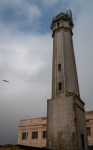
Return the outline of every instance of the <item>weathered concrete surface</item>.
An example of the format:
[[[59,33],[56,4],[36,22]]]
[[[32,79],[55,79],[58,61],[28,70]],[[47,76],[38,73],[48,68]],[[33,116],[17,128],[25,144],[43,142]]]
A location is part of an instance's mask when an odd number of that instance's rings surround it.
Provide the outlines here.
[[[80,98],[77,74],[75,61],[73,44],[72,35],[73,35],[72,31],[73,25],[72,19],[70,18],[66,15],[61,13],[52,21],[51,28],[53,32],[52,37],[53,35],[53,54],[52,83],[52,97],[51,99],[47,101],[47,115],[48,119],[47,132],[47,143],[48,147],[51,147],[57,149],[61,149],[65,147],[65,149],[70,149],[72,146],[73,150],[74,148],[81,149],[82,147],[81,135],[84,135],[84,148],[87,149],[87,143],[86,128],[85,119],[84,108],[84,104]],[[61,83],[62,88],[60,91],[59,88],[59,83]],[[61,65],[61,69],[57,68],[60,63]]]
[[[93,150],[93,110],[91,111],[89,111],[85,112],[86,121],[86,125],[88,129],[90,126],[90,134],[88,134],[88,143],[90,148],[91,146]]]
[[[43,131],[46,131],[47,119],[46,117],[42,117],[38,118],[34,118],[30,119],[20,120],[20,122],[18,130],[18,144],[23,145],[38,147],[46,147],[46,138],[44,138],[42,137],[43,133]],[[32,132],[36,132],[37,130],[38,134],[38,138],[34,139],[32,137]],[[22,139],[22,133],[24,132],[28,132],[28,137],[26,139]]]

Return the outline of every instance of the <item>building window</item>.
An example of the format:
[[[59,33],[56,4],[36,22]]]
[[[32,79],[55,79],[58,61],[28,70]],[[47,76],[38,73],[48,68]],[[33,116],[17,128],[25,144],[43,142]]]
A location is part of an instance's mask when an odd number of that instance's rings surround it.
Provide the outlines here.
[[[22,139],[27,139],[28,137],[28,132],[23,132],[22,135]]]
[[[47,131],[43,131],[43,133],[42,137],[45,138],[47,137]]]
[[[62,90],[62,83],[60,83],[62,82],[58,83],[58,90]]]
[[[91,131],[90,127],[87,127],[87,135],[90,136],[91,135]]]
[[[38,132],[36,131],[37,132],[32,132],[32,139],[37,139],[38,137]]]
[[[61,27],[60,26],[60,22],[57,23],[57,28]]]
[[[58,64],[58,71],[62,70],[61,69],[61,64]]]

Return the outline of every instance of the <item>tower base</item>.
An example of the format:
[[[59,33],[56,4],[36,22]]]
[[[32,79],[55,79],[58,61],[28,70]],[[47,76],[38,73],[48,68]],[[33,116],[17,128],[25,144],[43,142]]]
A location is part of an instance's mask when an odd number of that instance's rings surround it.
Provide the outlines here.
[[[57,149],[87,149],[87,144],[86,127],[85,116],[84,103],[76,94],[70,93],[64,94],[62,93],[58,95],[53,99],[51,99],[47,100],[47,116],[48,120],[47,127],[48,132],[47,135],[47,145],[50,149],[51,148],[59,150]]]

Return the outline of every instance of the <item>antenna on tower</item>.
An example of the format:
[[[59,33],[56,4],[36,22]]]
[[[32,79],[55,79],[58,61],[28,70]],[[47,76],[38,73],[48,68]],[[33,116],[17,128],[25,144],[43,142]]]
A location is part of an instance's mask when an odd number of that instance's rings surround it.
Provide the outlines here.
[[[70,9],[66,11],[67,16],[72,19],[72,11]]]

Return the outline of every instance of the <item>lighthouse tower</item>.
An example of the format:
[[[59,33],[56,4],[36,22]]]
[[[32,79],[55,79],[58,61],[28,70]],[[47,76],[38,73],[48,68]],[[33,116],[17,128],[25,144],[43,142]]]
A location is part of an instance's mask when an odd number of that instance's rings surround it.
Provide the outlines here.
[[[85,116],[84,103],[81,99],[80,97],[78,81],[76,68],[74,52],[73,43],[72,37],[73,35],[72,29],[74,25],[72,19],[72,14],[70,10],[69,9],[66,13],[62,13],[58,14],[55,18],[53,18],[51,26],[53,41],[53,54],[52,75],[52,98],[48,100],[47,101],[47,115],[48,119],[47,132],[47,147],[59,150],[57,149],[63,149],[61,148],[68,149],[87,149],[87,142],[86,127]]]

